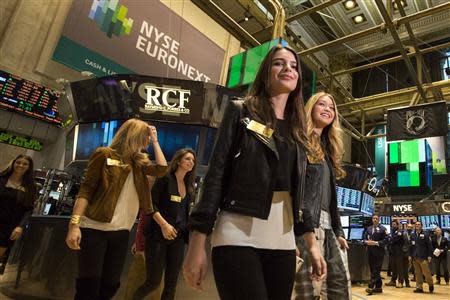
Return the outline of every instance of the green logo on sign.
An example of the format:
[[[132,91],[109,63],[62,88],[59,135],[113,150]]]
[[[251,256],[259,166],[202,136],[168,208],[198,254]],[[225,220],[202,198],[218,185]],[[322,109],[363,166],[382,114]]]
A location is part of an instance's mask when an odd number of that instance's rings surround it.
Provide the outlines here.
[[[123,5],[119,5],[119,0],[94,0],[88,17],[96,22],[101,31],[105,32],[108,37],[111,38],[113,34],[117,36],[126,35],[130,34],[133,23],[133,19],[125,17],[129,9]]]

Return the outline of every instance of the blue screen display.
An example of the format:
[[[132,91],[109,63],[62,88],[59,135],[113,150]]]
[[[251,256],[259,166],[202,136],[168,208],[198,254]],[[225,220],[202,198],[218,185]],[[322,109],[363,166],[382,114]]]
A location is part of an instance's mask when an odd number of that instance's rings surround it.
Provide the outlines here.
[[[362,193],[361,212],[368,215],[372,215],[374,211],[374,197],[366,193]]]
[[[349,240],[362,240],[363,238],[364,228],[352,228],[351,227],[350,232]]]
[[[336,191],[338,207],[341,208],[355,211],[359,211],[361,202],[361,191],[356,190],[337,186]]]
[[[436,215],[429,215],[425,216],[419,216],[418,219],[422,224],[422,228],[425,230],[429,230],[439,226],[439,217]]]
[[[450,215],[442,215],[440,216],[441,222],[441,227],[444,229],[450,229]]]

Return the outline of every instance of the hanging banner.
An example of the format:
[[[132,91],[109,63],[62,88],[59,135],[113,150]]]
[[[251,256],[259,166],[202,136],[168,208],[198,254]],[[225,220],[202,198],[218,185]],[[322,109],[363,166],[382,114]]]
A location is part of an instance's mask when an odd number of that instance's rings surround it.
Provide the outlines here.
[[[375,165],[377,177],[378,180],[384,179],[386,176],[386,137],[382,136],[384,137],[379,137],[375,139]],[[385,125],[378,125],[375,130],[375,134],[385,134],[386,130]]]
[[[53,60],[57,61],[79,71],[89,71],[98,76],[102,76],[118,74],[138,74],[216,83],[219,83],[225,51],[220,47],[161,2],[156,0],[139,1],[125,0],[92,0],[90,1],[74,1],[68,16],[60,39],[53,55]]]
[[[387,133],[386,137],[388,141],[399,140],[405,140],[414,139],[437,136],[445,136],[448,130],[447,126],[448,120],[446,102],[442,101],[438,102],[397,109],[391,109],[387,111]]]

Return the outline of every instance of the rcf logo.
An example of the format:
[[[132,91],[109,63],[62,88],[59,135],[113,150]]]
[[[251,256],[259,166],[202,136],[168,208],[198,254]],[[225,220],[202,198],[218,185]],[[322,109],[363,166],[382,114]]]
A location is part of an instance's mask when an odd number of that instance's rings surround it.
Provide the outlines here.
[[[145,87],[146,95],[146,99],[145,110],[150,111],[173,112],[171,113],[190,114],[190,109],[185,107],[189,101],[189,97],[192,91],[177,88],[169,87],[161,87],[146,85]]]
[[[117,36],[128,35],[130,34],[133,23],[133,19],[125,17],[129,9],[123,5],[119,5],[119,0],[94,0],[90,9],[89,18],[96,22],[101,31],[105,32],[108,37],[111,38],[113,34]]]

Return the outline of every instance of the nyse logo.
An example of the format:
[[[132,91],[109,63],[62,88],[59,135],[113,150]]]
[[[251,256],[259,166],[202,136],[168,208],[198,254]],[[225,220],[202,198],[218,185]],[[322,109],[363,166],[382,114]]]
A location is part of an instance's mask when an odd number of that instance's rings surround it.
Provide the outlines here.
[[[413,211],[412,204],[406,204],[404,205],[393,205],[393,211],[396,212],[406,213],[407,212],[411,212]]]
[[[161,87],[146,85],[145,88],[146,94],[146,98],[145,111],[156,111],[177,113],[184,114],[189,114],[191,110],[185,106],[189,103],[190,90],[181,89],[169,87]]]

